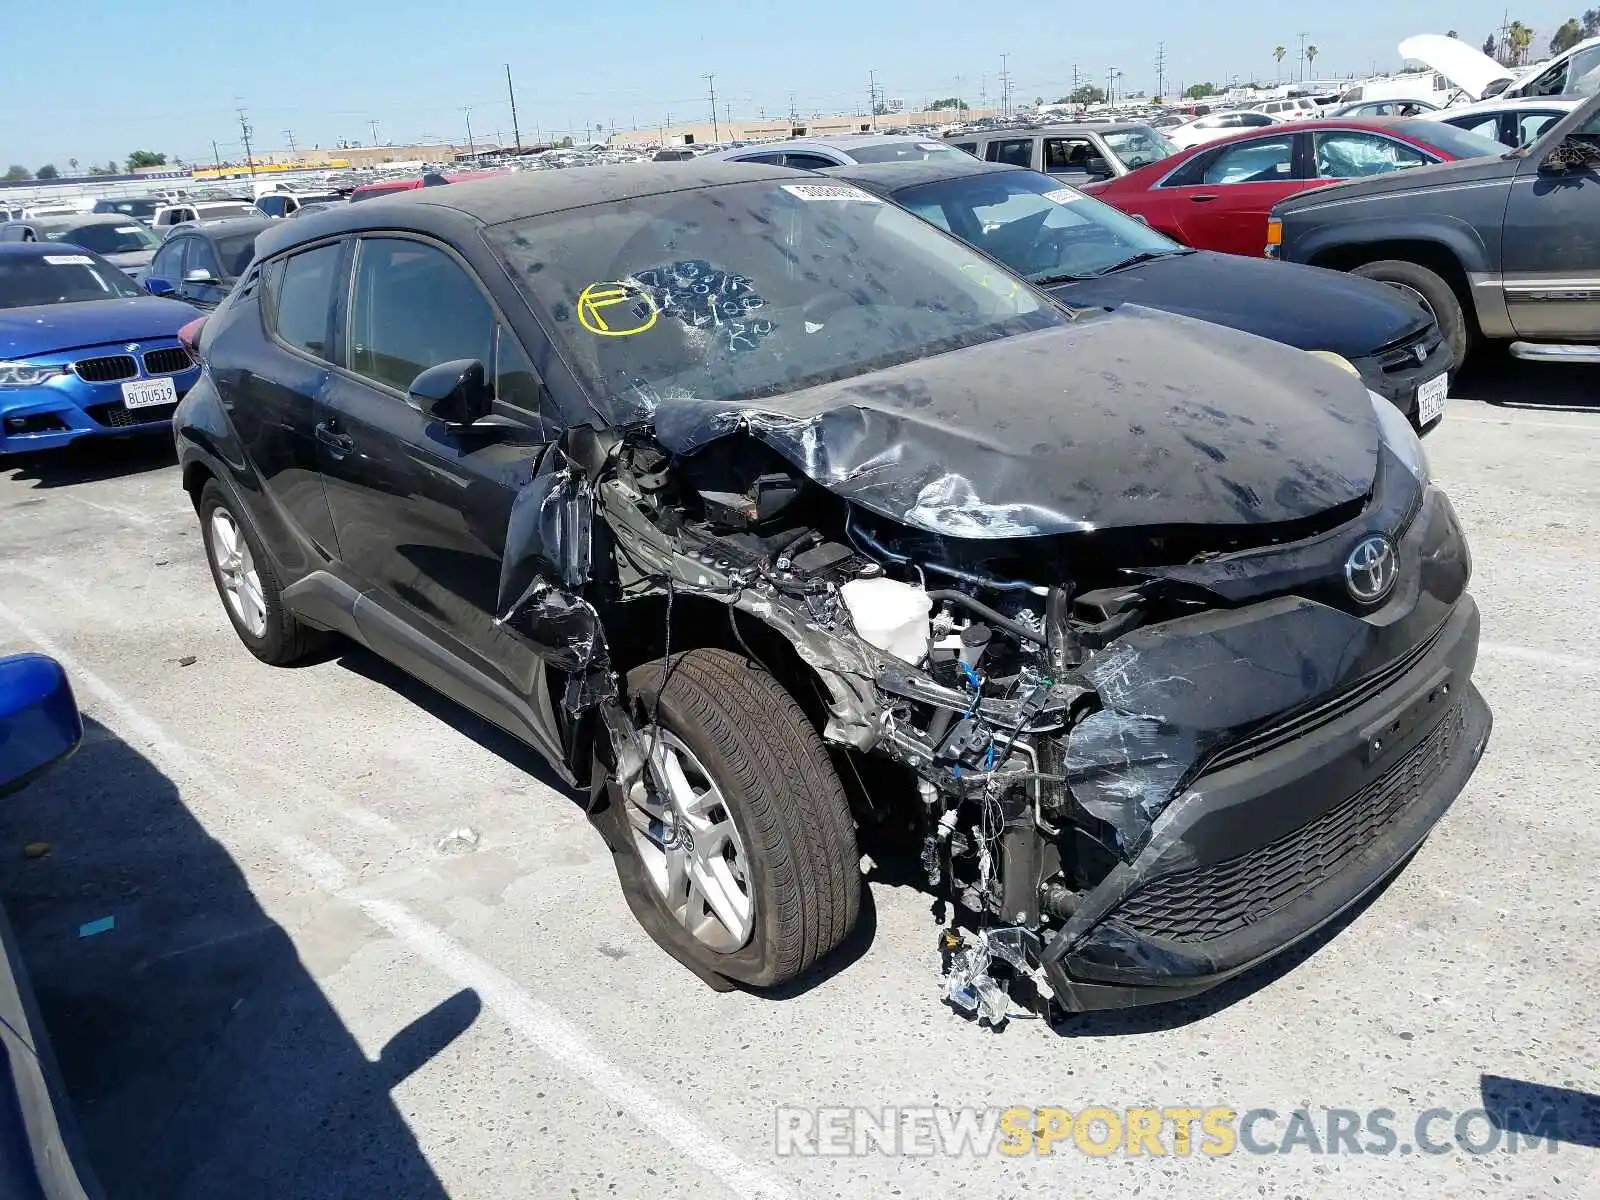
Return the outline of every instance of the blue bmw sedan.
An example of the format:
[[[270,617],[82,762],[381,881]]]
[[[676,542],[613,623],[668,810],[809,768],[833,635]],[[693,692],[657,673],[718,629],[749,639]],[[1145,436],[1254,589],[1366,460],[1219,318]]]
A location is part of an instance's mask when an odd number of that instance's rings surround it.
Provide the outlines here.
[[[78,247],[56,243],[0,244],[0,455],[54,448],[84,437],[119,435],[166,429],[178,401],[199,377],[199,367],[177,337],[179,329],[196,318],[193,308],[182,303],[149,296],[106,259]]]

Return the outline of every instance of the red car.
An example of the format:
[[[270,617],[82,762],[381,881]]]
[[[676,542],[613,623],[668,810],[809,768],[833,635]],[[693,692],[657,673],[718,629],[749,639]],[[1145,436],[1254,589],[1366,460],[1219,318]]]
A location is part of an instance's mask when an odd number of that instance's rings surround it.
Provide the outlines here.
[[[1266,246],[1268,213],[1276,203],[1298,192],[1344,180],[1465,158],[1505,154],[1505,145],[1448,125],[1412,117],[1356,120],[1313,120],[1276,125],[1189,149],[1117,178],[1086,185],[1081,189],[1190,247],[1260,257]]]
[[[351,203],[397,194],[422,187],[437,186],[492,177],[505,174],[501,169],[463,173],[445,174],[437,172],[427,172],[414,178],[391,180],[362,185],[353,189],[350,196]]]

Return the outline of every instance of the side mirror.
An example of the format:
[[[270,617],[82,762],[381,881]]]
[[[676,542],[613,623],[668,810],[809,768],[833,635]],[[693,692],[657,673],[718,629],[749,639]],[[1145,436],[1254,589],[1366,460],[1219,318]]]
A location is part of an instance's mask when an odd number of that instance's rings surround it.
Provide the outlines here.
[[[219,283],[215,276],[208,270],[204,268],[197,268],[185,273],[183,280],[184,284],[215,285]]]
[[[1600,143],[1592,142],[1584,137],[1569,135],[1539,163],[1538,171],[1544,174],[1563,174],[1570,170],[1579,170],[1600,168]]]
[[[80,713],[64,670],[54,659],[38,654],[21,654],[0,658],[0,796],[19,789],[49,767],[70,755],[82,740],[83,728]]]
[[[426,369],[413,380],[408,392],[408,400],[422,412],[450,425],[466,426],[491,413],[493,394],[487,383],[485,367],[481,361],[464,359],[448,361]]]
[[[1110,178],[1113,173],[1106,159],[1100,156],[1092,156],[1083,161],[1082,168],[1091,178]]]
[[[146,276],[143,282],[144,289],[151,295],[161,297],[173,297],[177,293],[174,285],[166,278]]]

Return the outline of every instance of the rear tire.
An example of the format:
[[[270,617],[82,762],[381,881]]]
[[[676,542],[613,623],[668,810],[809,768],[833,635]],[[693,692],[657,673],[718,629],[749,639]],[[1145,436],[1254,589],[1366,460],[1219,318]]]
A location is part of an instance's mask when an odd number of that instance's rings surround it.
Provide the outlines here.
[[[1429,268],[1405,260],[1380,260],[1355,267],[1351,273],[1387,284],[1415,299],[1419,298],[1433,314],[1452,352],[1453,359],[1452,374],[1460,369],[1465,362],[1472,343],[1472,331],[1460,299],[1448,281]]]
[[[662,768],[689,783],[689,803],[665,802],[647,778],[626,796],[613,777],[606,781],[606,800],[594,819],[608,840],[629,907],[658,944],[714,987],[729,979],[758,989],[791,982],[837,948],[857,924],[862,885],[854,826],[846,796],[821,739],[790,695],[758,664],[724,650],[698,649],[638,666],[627,679],[634,717],[658,756],[672,755],[675,765]],[[669,861],[674,851],[689,862],[674,872]]]
[[[323,648],[331,635],[303,624],[283,604],[281,580],[243,508],[216,478],[207,480],[199,494],[198,511],[206,556],[225,612],[243,644],[258,658],[271,665],[289,666],[313,655]]]

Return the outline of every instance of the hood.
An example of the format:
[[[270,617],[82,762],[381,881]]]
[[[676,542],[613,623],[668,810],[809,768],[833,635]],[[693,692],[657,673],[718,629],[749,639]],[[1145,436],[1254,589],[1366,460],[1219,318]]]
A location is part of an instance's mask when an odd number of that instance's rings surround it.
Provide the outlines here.
[[[1200,251],[1145,262],[1095,279],[1065,283],[1048,289],[1055,298],[1073,306],[1115,306],[1132,303],[1215,323],[1305,350],[1323,349],[1354,359],[1422,331],[1429,324],[1426,315],[1387,286],[1351,274],[1239,256]]]
[[[174,338],[181,327],[196,317],[196,311],[184,303],[155,297],[132,297],[120,299],[0,309],[0,359],[14,359],[109,343]]]
[[[1496,62],[1476,48],[1459,39],[1437,34],[1424,34],[1407,38],[1399,43],[1398,51],[1406,59],[1416,61],[1445,76],[1452,84],[1474,100],[1483,98],[1493,84],[1514,79],[1517,73]]]
[[[1089,310],[1068,326],[1008,338],[777,397],[733,402],[665,398],[655,406],[655,436],[668,450],[686,454],[740,432],[769,445],[815,482],[877,514],[929,532],[963,538],[998,539],[1121,527],[1265,524],[1303,519],[1368,495],[1375,478],[1379,438],[1370,399],[1357,378],[1270,341],[1134,306]]]
[[[1509,177],[1515,174],[1518,164],[1508,148],[1507,156],[1474,158],[1424,166],[1346,181],[1306,190],[1284,199],[1273,206],[1273,214],[1278,216],[1307,211],[1353,199],[1362,199],[1394,193],[1422,192],[1449,185],[1457,185]]]

